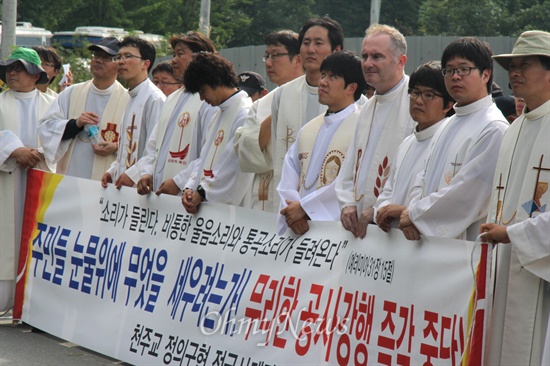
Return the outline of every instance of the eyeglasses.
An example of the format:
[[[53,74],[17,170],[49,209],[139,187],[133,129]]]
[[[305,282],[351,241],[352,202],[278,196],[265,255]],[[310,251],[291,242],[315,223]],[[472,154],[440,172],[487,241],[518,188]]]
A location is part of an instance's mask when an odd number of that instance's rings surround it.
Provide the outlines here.
[[[55,68],[55,65],[52,63],[46,62],[42,62],[41,64],[44,69],[44,67]]]
[[[113,58],[113,62],[114,61],[118,62],[124,60],[134,59],[134,58],[143,60],[143,58],[139,56],[131,54],[119,54]]]
[[[6,73],[13,72],[11,71],[19,72],[26,71],[26,69],[24,65],[20,62],[15,62],[11,64],[6,66]]]
[[[171,82],[157,81],[153,81],[153,83],[154,85],[163,87],[171,85],[178,85],[183,83],[177,82]]]
[[[268,59],[270,59],[273,61],[277,61],[279,57],[291,55],[290,53],[276,53],[270,54],[266,53],[262,58],[263,62],[267,62]]]
[[[456,72],[458,76],[466,76],[471,74],[471,70],[478,69],[477,67],[463,67],[459,68],[448,68],[442,69],[442,74],[447,77],[452,77],[455,73]]]
[[[424,101],[429,101],[433,100],[436,96],[438,97],[442,97],[442,95],[435,93],[432,91],[425,91],[419,92],[421,91],[412,90],[408,89],[408,95],[410,99],[415,100],[417,99],[421,96]]]
[[[92,59],[99,60],[101,60],[105,62],[115,62],[116,60],[116,56],[114,57],[107,54],[99,53],[92,53]]]

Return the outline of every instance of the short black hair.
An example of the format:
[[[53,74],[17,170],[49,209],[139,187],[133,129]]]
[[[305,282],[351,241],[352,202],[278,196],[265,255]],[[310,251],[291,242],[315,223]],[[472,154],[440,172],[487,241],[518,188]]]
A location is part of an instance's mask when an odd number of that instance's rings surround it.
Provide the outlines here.
[[[301,29],[299,35],[299,45],[301,46],[306,33],[308,29],[314,26],[318,26],[326,28],[328,31],[328,37],[331,44],[331,49],[334,51],[339,45],[343,50],[344,44],[344,34],[343,29],[340,24],[336,21],[327,16],[320,18],[312,18],[307,20]]]
[[[352,83],[357,83],[357,88],[354,94],[354,100],[357,101],[363,93],[366,87],[366,82],[362,73],[361,60],[356,54],[350,51],[337,51],[327,56],[323,61],[320,68],[321,73],[328,71],[337,76],[343,77],[345,83],[345,87]]]
[[[186,90],[192,93],[196,93],[200,91],[205,84],[212,88],[221,87],[237,88],[238,83],[238,79],[232,63],[221,56],[210,53],[202,52],[193,55],[193,59],[189,64],[184,74],[183,81]]]
[[[52,63],[55,70],[60,70],[62,66],[62,58],[53,47],[36,46],[31,48],[36,51],[43,62],[47,62]],[[55,77],[49,80],[48,84],[51,84],[55,78]]]
[[[267,46],[271,45],[275,46],[280,45],[285,47],[291,59],[296,55],[300,54],[300,43],[298,39],[298,34],[290,30],[280,30],[269,33],[265,36],[264,41],[265,45]]]
[[[487,91],[490,95],[493,78],[493,66],[492,51],[488,43],[480,40],[474,37],[463,37],[453,41],[447,46],[443,52],[441,60],[442,68],[446,68],[447,62],[456,57],[462,57],[472,62],[478,69],[480,75],[486,70],[490,70],[490,76],[486,86],[487,86]]]
[[[455,101],[448,92],[445,85],[441,64],[439,61],[431,61],[421,65],[410,75],[409,84],[409,89],[413,89],[417,86],[429,87],[441,95],[443,100],[443,108],[447,107],[450,101],[454,104]],[[449,117],[454,114],[454,109],[450,109],[446,116]]]
[[[539,57],[541,64],[545,70],[550,70],[550,57],[546,56],[539,55],[538,57]]]
[[[171,45],[172,49],[174,49],[178,43],[182,43],[186,45],[193,53],[204,52],[208,52],[216,54],[217,51],[212,41],[208,37],[201,33],[196,31],[190,31],[184,34],[173,35],[169,41]]]
[[[149,60],[150,62],[149,66],[147,71],[150,72],[152,68],[156,58],[156,50],[153,44],[147,40],[136,36],[126,36],[120,43],[120,48],[127,47],[133,47],[138,49],[141,57],[144,60]]]
[[[167,60],[160,62],[154,67],[152,71],[152,75],[153,75],[158,72],[166,72],[174,76],[173,71],[173,69],[171,65],[171,62]]]

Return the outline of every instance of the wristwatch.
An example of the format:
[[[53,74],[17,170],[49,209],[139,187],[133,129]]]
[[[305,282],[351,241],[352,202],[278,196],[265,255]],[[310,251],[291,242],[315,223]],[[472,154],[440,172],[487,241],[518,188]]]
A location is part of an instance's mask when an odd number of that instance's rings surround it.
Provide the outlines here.
[[[201,197],[203,201],[206,201],[206,193],[204,189],[200,184],[199,186],[198,186],[196,191],[198,192]]]

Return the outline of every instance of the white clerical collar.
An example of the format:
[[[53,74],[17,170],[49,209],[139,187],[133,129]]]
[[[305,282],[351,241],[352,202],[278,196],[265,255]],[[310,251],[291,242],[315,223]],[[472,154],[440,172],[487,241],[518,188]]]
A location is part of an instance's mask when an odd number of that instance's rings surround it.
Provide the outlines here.
[[[140,90],[144,88],[144,86],[149,79],[145,78],[147,79],[145,79],[135,87],[133,88],[128,91],[131,98],[134,98],[138,94]]]
[[[351,104],[345,108],[335,113],[331,113],[327,112],[324,118],[325,122],[329,124],[342,120],[346,118],[358,109],[357,104],[353,103]]]
[[[27,92],[19,92],[12,90],[11,91],[16,99],[29,99],[35,97],[37,94],[38,88],[37,90],[36,88],[31,91]]]
[[[483,98],[464,106],[458,106],[455,102],[454,108],[456,116],[462,116],[467,115],[473,113],[490,106],[494,103],[491,95],[488,95]]]
[[[544,116],[545,115],[550,114],[550,99],[543,104],[537,108],[524,114],[526,120],[535,120],[540,118]]]
[[[248,94],[244,91],[238,91],[240,92],[235,93],[218,106],[222,112],[227,110],[228,109],[235,103],[246,97],[248,97]]]
[[[387,92],[383,94],[378,94],[375,90],[374,96],[378,102],[384,102],[392,99],[398,94],[398,90],[403,83],[404,83],[406,79],[405,75],[404,74],[403,76],[399,82],[392,88]]]
[[[90,90],[94,93],[100,95],[109,95],[111,94],[113,89],[116,82],[116,80],[112,85],[105,89],[100,89],[95,86],[93,82],[91,84]]]
[[[417,140],[418,141],[422,141],[427,139],[433,136],[442,123],[448,119],[446,117],[438,122],[431,126],[421,131],[416,131],[416,128],[413,132]]]

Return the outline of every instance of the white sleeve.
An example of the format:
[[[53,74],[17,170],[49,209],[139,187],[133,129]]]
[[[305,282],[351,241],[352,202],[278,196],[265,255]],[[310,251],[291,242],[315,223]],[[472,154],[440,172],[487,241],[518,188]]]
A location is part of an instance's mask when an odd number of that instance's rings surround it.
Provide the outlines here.
[[[23,143],[16,134],[11,131],[7,130],[0,130],[0,171],[9,172],[13,172],[17,167],[17,163],[15,159],[9,157],[17,148],[24,147]]]
[[[549,238],[550,232],[550,212],[545,212],[533,218],[530,218],[523,221],[507,227],[507,231],[511,244],[514,248],[520,262],[523,267],[537,276],[550,283],[550,242]]]
[[[437,191],[419,199],[409,205],[409,217],[418,230],[424,235],[440,237],[457,238],[472,224],[486,216],[491,192],[493,175],[495,170],[499,151],[505,129],[498,125],[492,125],[489,130],[483,131],[481,136],[465,157],[462,167],[452,179],[449,185],[441,188]]]
[[[300,182],[300,170],[301,170],[297,155],[297,143],[293,143],[285,155],[281,173],[281,179],[277,187],[277,191],[280,198],[280,206],[277,214],[278,232],[280,236],[285,232],[288,227],[285,220],[285,217],[280,214],[280,210],[287,206],[286,200],[295,201],[300,201],[300,196],[298,191]]]
[[[51,164],[56,164],[65,154],[68,150],[72,139],[62,140],[63,135],[67,124],[69,120],[69,110],[70,96],[72,91],[72,87],[70,87],[58,94],[56,98],[39,122],[38,131],[39,137],[44,151],[44,155],[47,161]]]
[[[342,168],[335,181],[335,190],[336,196],[339,202],[339,207],[340,211],[346,207],[357,206],[354,196],[354,177],[357,161],[355,139],[351,138],[350,145],[346,153],[346,157],[342,166]],[[360,126],[359,122],[356,126]]]

